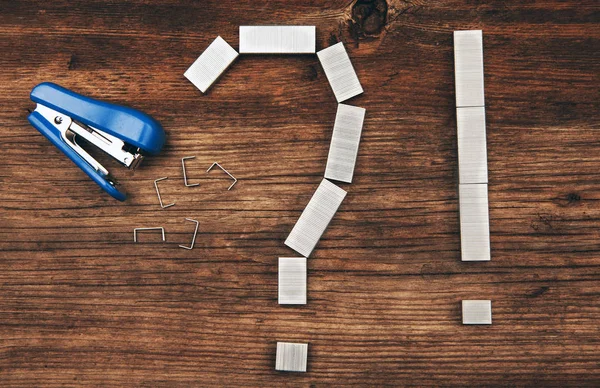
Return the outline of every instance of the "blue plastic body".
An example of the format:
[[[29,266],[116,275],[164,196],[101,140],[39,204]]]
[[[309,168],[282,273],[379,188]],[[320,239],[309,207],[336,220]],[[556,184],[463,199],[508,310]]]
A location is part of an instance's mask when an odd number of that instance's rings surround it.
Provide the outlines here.
[[[158,154],[166,141],[165,133],[161,125],[151,117],[139,111],[126,107],[99,101],[76,93],[55,84],[46,82],[40,84],[33,88],[30,96],[32,101],[39,103],[66,115],[82,123],[93,127],[116,137],[131,145],[136,146],[148,154]]]
[[[31,100],[69,116],[73,119],[112,135],[131,145],[140,148],[144,153],[155,154],[159,153],[165,142],[165,133],[160,124],[148,115],[130,108],[99,101],[78,94],[52,83],[43,83],[35,86],[31,93]],[[35,111],[28,116],[28,121],[89,176],[94,181],[111,196],[121,201],[126,200],[126,195],[121,192],[83,159],[63,140],[57,128],[39,113]]]

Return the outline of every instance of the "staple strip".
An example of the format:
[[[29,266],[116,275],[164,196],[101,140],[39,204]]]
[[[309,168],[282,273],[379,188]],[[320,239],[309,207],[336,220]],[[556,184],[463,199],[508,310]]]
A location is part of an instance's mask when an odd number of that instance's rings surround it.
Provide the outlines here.
[[[292,258],[286,257],[280,257],[278,265],[278,304],[306,304],[307,294],[307,259],[303,257],[296,257]]]
[[[362,108],[343,104],[339,104],[336,116],[330,148],[325,173],[325,178],[351,183],[353,176],[361,135],[366,110]]]
[[[279,371],[300,372],[306,372],[307,366],[308,344],[277,342],[276,357],[276,364],[275,369]]]
[[[487,157],[486,134],[485,107],[456,108],[457,120],[458,159],[459,163],[459,184],[475,184],[488,183]]]
[[[456,96],[456,107],[463,107],[484,106],[484,78],[483,55],[483,39],[481,30],[470,30],[468,31],[454,31],[455,80]]]
[[[198,88],[204,94],[209,88],[227,69],[239,55],[224,39],[218,36],[208,47],[186,71],[183,75]]]
[[[459,187],[459,196],[461,243],[461,261],[487,261],[491,260],[490,249],[489,215],[488,206],[488,188],[487,184],[461,184]]]
[[[323,179],[284,243],[305,257],[309,257],[346,195],[347,192],[325,179]]]
[[[462,300],[462,318],[463,324],[492,324],[492,309],[490,300]]]
[[[300,54],[315,53],[316,49],[316,26],[239,26],[239,50],[241,54]]]
[[[357,76],[353,66],[342,42],[339,43],[317,52],[318,57],[337,100],[338,104],[350,98],[363,93],[363,89]]]

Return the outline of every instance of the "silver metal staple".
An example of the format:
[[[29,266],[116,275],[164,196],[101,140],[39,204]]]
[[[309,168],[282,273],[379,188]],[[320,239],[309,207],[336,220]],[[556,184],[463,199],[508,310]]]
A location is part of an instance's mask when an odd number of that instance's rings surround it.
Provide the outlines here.
[[[183,172],[184,182],[185,186],[188,187],[194,187],[199,185],[199,183],[192,184],[188,184],[186,169],[185,164],[185,160],[195,159],[195,156],[187,156],[189,157],[184,157],[181,159]]]
[[[190,250],[193,249],[199,226],[199,222],[198,221],[193,219],[185,218],[185,220],[196,223],[195,228],[195,229],[191,243],[192,244],[188,247],[183,245],[179,245],[179,247]]]
[[[162,240],[164,243],[165,239],[165,232],[163,227],[145,227],[141,228],[134,228],[134,242],[137,242],[137,233],[138,231],[151,230],[161,230],[162,234]]]
[[[234,182],[229,186],[228,190],[232,190],[230,189],[237,183],[237,179],[225,169],[217,162],[214,162],[207,170],[206,172],[208,173],[214,166],[217,166],[228,175],[230,175],[228,176],[234,180]]]
[[[158,186],[158,182],[168,179],[168,177],[163,177],[154,181],[154,183],[156,191],[159,201],[161,208],[163,208],[164,209],[172,206],[176,204],[174,203],[172,203],[167,205],[163,205],[162,199],[160,193]]]

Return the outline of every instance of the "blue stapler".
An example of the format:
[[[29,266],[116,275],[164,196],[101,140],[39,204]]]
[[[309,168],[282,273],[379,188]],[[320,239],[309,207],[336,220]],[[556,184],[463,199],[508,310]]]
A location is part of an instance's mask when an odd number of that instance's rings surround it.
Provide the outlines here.
[[[36,128],[104,190],[113,197],[123,202],[127,196],[116,188],[116,183],[107,170],[80,146],[84,143],[94,146],[106,153],[130,169],[136,169],[146,154],[158,154],[165,143],[165,133],[160,124],[151,117],[134,109],[95,100],[78,94],[52,83],[41,83],[33,88],[30,97],[37,104],[36,108],[28,117],[29,122]]]

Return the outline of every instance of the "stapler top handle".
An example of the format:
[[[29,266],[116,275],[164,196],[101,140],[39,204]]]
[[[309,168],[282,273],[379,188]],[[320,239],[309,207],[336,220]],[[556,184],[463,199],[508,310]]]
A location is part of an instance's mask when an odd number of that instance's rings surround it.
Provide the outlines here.
[[[94,128],[101,130],[120,139],[129,144],[139,148],[143,151],[150,154],[156,154],[160,152],[166,140],[165,132],[160,124],[150,116],[131,108],[99,101],[78,94],[53,83],[46,82],[38,85],[32,89],[30,97],[32,101],[46,106]]]

